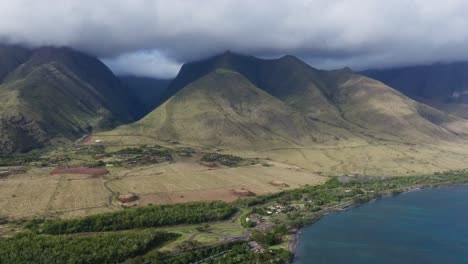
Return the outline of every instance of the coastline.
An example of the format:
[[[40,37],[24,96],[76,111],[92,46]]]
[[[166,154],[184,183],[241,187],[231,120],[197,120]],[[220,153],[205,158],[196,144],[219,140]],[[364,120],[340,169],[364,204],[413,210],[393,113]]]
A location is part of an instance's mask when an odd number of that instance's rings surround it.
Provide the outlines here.
[[[348,202],[336,205],[325,209],[315,218],[309,223],[301,228],[295,233],[291,234],[291,238],[288,244],[288,249],[293,256],[292,263],[294,263],[296,259],[297,255],[297,247],[299,243],[299,239],[303,229],[307,227],[311,226],[328,214],[343,211],[351,208],[356,207],[376,201],[383,198],[391,196],[395,196],[411,192],[425,190],[447,187],[462,186],[466,186],[468,184],[446,183],[448,184],[430,185],[418,185],[413,187],[405,188],[400,190],[396,190],[399,193],[394,193],[395,190],[386,192],[382,194],[379,198],[374,199],[364,202],[360,203],[356,203]]]
[[[296,256],[297,248],[299,240],[299,238],[302,232],[302,228],[295,233],[291,235],[291,238],[288,244],[288,249],[294,256],[293,255],[293,260],[294,260]]]

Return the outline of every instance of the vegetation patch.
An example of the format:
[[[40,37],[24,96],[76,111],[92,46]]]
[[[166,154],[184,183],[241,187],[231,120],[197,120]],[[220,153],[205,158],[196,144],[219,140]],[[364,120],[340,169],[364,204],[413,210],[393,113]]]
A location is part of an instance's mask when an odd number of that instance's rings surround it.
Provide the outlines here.
[[[30,164],[32,162],[37,162],[41,160],[41,153],[38,151],[31,151],[31,152],[24,154],[18,154],[0,155],[0,167],[5,166],[22,166]]]
[[[226,219],[232,215],[237,209],[233,205],[222,202],[195,202],[191,203],[169,205],[151,206],[140,208],[133,208],[115,212],[85,217],[80,219],[62,220],[50,220],[45,222],[42,228],[44,233],[51,234],[67,234],[83,232],[93,232],[112,231],[167,226],[181,224],[193,224]]]
[[[266,263],[271,264],[290,263],[292,259],[292,254],[285,249],[272,250],[262,253],[257,253],[245,242],[234,242],[214,247],[197,249],[175,255],[171,255],[161,254],[147,259],[141,258],[134,262],[135,264],[146,263],[158,264],[162,263],[171,264],[200,263],[214,264],[235,263],[255,263],[259,264]]]
[[[116,161],[111,163],[117,165],[132,166],[137,166],[158,163],[165,162],[173,160],[172,154],[174,150],[160,146],[144,146],[137,148],[126,148],[114,152],[108,153],[103,157],[111,158]]]
[[[190,157],[197,152],[192,148],[188,147],[181,147],[176,149],[176,153],[181,157]]]
[[[237,156],[225,154],[215,153],[207,153],[207,154],[202,155],[201,162],[208,163],[215,163],[230,167],[237,167],[241,166],[252,165],[257,163],[255,160],[245,159]]]
[[[80,236],[58,236],[38,235],[31,233],[23,233],[7,239],[0,239],[0,263],[33,263],[38,264],[42,263],[46,264],[53,263],[119,263],[136,256],[143,254],[149,250],[166,242],[176,238],[180,235],[163,232],[158,232],[151,230],[144,230],[142,231],[128,231],[124,232],[92,235]]]

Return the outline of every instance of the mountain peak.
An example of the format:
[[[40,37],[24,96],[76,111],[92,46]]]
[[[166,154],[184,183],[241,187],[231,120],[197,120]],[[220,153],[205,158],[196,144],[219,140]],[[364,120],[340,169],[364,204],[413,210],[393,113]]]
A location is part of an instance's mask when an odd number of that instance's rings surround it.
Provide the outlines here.
[[[228,49],[228,50],[225,51],[220,55],[224,56],[228,56],[233,54],[233,52],[232,51]]]
[[[303,62],[301,61],[303,60],[301,60],[295,56],[291,55],[285,55],[281,57],[280,56],[280,60],[295,60]]]

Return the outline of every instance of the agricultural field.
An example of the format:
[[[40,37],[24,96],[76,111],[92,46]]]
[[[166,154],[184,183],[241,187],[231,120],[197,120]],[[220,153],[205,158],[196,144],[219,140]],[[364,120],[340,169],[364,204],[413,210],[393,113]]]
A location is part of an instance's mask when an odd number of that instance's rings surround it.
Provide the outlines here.
[[[309,148],[269,149],[256,152],[241,151],[226,153],[221,150],[182,145],[176,142],[160,142],[162,145],[119,145],[112,136],[87,137],[77,144],[18,157],[11,157],[1,160],[0,193],[0,215],[15,219],[35,217],[47,217],[70,218],[118,210],[124,207],[136,207],[154,204],[169,204],[196,201],[223,200],[228,202],[236,200],[325,182],[328,176],[349,174],[368,175],[400,175],[427,174],[454,168],[464,169],[466,165],[462,149],[458,146],[447,146],[443,148],[434,146],[388,145],[384,149],[378,145],[346,145],[335,147]]]
[[[285,188],[296,188],[301,186],[322,183],[326,178],[292,166],[258,165],[230,168],[208,168],[196,163],[196,157],[192,158],[185,158],[173,163],[162,166],[153,166],[142,168],[135,172],[125,172],[125,176],[109,181],[108,186],[113,190],[120,193],[127,193],[131,192],[141,194],[140,205],[184,202],[194,200],[217,200],[232,201],[244,196],[247,191],[246,196],[262,194],[279,191]],[[285,182],[288,187],[273,185],[275,181]]]
[[[325,146],[319,149],[307,148],[269,149],[256,152],[240,151],[227,153],[221,150],[182,145],[176,142],[160,142],[162,145],[119,145],[108,137],[99,136],[100,143],[96,143],[97,137],[89,137],[77,144],[16,157],[10,157],[0,160],[2,174],[0,178],[0,216],[16,219],[36,217],[71,218],[118,210],[124,207],[137,207],[149,205],[170,204],[197,201],[221,200],[226,202],[323,183],[329,176],[350,174],[367,175],[399,175],[428,174],[455,168],[464,169],[466,165],[462,147],[448,145],[443,148],[434,146],[388,145],[384,149],[379,145]]]
[[[70,218],[118,210],[124,207],[135,207],[153,204],[166,204],[195,201],[213,200],[234,201],[238,199],[295,188],[323,183],[327,178],[317,174],[289,164],[254,158],[247,159],[228,155],[209,154],[217,159],[211,165],[203,161],[208,152],[204,150],[178,147],[170,148],[155,146],[144,147],[88,146],[80,145],[62,149],[56,149],[24,159],[18,158],[14,165],[23,169],[17,173],[0,177],[0,215],[15,219],[37,217]],[[2,170],[7,171],[8,166],[3,166]],[[121,197],[130,197],[128,201]]]

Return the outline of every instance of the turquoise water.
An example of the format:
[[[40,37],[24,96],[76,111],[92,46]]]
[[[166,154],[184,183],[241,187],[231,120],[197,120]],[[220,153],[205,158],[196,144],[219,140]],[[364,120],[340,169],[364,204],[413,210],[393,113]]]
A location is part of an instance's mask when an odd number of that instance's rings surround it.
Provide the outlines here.
[[[302,230],[297,248],[295,264],[309,263],[357,263],[361,264],[372,263],[401,263],[468,263],[468,186],[451,187],[432,189],[412,192],[385,198],[341,212],[328,215],[316,223]]]

